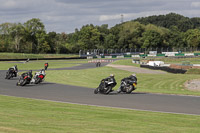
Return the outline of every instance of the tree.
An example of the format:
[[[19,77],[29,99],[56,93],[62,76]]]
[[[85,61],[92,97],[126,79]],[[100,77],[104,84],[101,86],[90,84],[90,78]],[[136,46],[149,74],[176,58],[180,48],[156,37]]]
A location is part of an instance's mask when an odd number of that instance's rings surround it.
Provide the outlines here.
[[[50,50],[50,47],[47,41],[44,41],[44,43],[41,43],[38,47],[38,51],[40,51],[40,53],[48,53],[46,52]]]
[[[195,48],[200,47],[200,30],[198,29],[190,29],[192,30],[188,30],[185,34],[185,39],[187,43],[188,48],[189,47],[191,47]]]
[[[12,50],[12,46],[11,41],[12,43],[11,39],[12,40],[10,36],[10,30],[11,32],[10,28],[14,25],[11,23],[4,23],[0,25],[0,41],[1,39],[0,44],[1,42],[0,47],[1,45],[0,49],[1,47],[0,51],[9,52],[14,52]]]
[[[44,35],[46,34],[44,24],[42,23],[40,19],[32,18],[34,19],[29,20],[25,23],[24,24],[26,32],[27,37],[27,41],[28,41],[32,42],[33,46],[32,44],[32,51],[33,53],[37,53],[39,52],[37,47],[43,43],[44,43]]]
[[[84,49],[96,49],[99,44],[100,46],[100,33],[97,28],[96,28],[92,25],[85,25],[87,26],[83,26],[80,31],[79,35],[79,39],[78,43],[79,43],[81,48]]]
[[[56,40],[57,33],[55,32],[49,32],[47,35],[46,40],[48,43],[50,47],[50,50],[47,52],[54,53],[55,53],[55,49],[54,48],[56,47],[56,43],[57,39]]]
[[[115,44],[116,44],[115,40],[115,36],[114,35],[110,33],[111,34],[108,34],[105,38],[105,44],[103,48],[101,49],[116,49]]]
[[[185,44],[183,38],[183,33],[180,31],[179,31],[178,27],[174,26],[172,26],[171,28],[170,26],[169,38],[168,36],[169,47],[174,48],[181,48],[185,47]]]
[[[25,29],[23,25],[20,23],[16,24],[15,24],[10,28],[11,32],[10,34],[13,39],[14,43],[14,48],[16,52],[19,52],[20,50],[20,45],[21,41],[24,37],[25,33]]]
[[[162,41],[161,35],[157,32],[153,30],[147,30],[149,31],[145,31],[143,34],[143,38],[142,36],[143,43],[142,48],[152,48],[159,47],[161,45]]]

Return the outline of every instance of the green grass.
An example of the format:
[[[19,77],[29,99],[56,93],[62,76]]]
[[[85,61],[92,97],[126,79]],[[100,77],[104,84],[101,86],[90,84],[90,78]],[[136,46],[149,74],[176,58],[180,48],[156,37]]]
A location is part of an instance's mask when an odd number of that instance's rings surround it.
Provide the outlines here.
[[[80,86],[92,88],[96,88],[99,84],[101,80],[101,79],[105,78],[111,74],[111,73],[115,74],[115,77],[118,84],[117,85],[114,89],[116,90],[119,87],[121,79],[128,76],[132,74],[132,73],[127,71],[116,69],[109,67],[101,67],[99,68],[90,69],[82,70],[72,70],[52,71],[47,71],[46,81],[64,84],[68,84],[78,86]],[[136,91],[137,92],[161,93],[172,94],[196,95],[200,95],[200,92],[188,91],[190,90],[185,89],[183,84],[188,80],[195,79],[200,79],[200,75],[185,74],[137,74],[138,81],[138,85]]]
[[[115,74],[115,78],[116,78],[118,85],[114,88],[116,91],[120,84],[120,80],[123,78],[128,76],[132,74],[132,73],[127,71],[115,69],[110,67],[101,67],[99,68],[80,70],[75,70],[45,71],[47,72],[46,81],[50,82],[80,86],[92,88],[96,88],[99,84],[101,79],[108,77],[111,73]],[[184,86],[183,84],[188,80],[195,79],[200,79],[200,75],[198,74],[172,74],[137,74],[138,80],[138,85],[136,91],[137,92],[161,93],[172,94],[196,95],[200,95],[200,92],[196,92],[187,90]],[[79,65],[82,63],[86,63],[89,61],[87,60],[57,60],[53,61],[48,61],[49,63],[49,68],[59,68],[75,66],[75,65]],[[32,61],[30,62],[25,64],[21,63],[17,63],[18,66],[19,70],[33,70],[40,69],[44,68],[44,63],[47,61]],[[0,70],[6,70],[10,67],[16,64],[16,63],[2,62],[0,62]],[[133,64],[131,59],[126,59],[128,60],[119,60],[115,62],[113,63],[115,64],[126,65],[131,65]]]
[[[24,59],[31,58],[29,59],[34,58],[59,58],[74,57],[79,57],[79,55],[61,54],[33,54],[17,53],[6,53],[0,52],[0,59]]]
[[[189,133],[200,133],[200,116],[176,114],[160,113],[156,112],[138,111],[123,109],[110,108],[70,104],[28,99],[5,96],[0,96],[0,132],[5,133],[139,133]],[[93,88],[97,87],[101,79],[110,75],[110,73],[114,73],[118,84],[116,88],[118,87],[121,79],[128,76],[133,73],[126,71],[120,70],[109,67],[101,67],[99,68],[80,70],[71,70],[51,71],[47,71],[46,81],[79,86],[83,86]],[[183,84],[187,80],[200,78],[200,75],[185,74],[187,75],[179,74],[164,74],[160,75],[152,74],[137,74],[138,80],[138,86],[136,92],[170,93],[173,94],[200,95],[200,92],[194,92],[184,89]],[[53,61],[49,62],[50,66],[49,68],[54,67],[64,67],[68,63],[73,63],[78,64],[87,62],[87,60],[80,60],[76,61]],[[42,61],[27,63],[30,65],[25,67],[26,63],[19,67],[24,69],[29,67],[35,70],[39,65],[44,66],[44,61]],[[11,63],[1,62],[0,69],[7,69]],[[125,60],[117,62],[122,65],[129,65],[130,61]]]
[[[26,63],[23,61],[17,61],[7,62],[1,61],[0,64],[0,70],[6,70],[11,67],[15,65],[17,65],[19,70],[24,70],[43,69],[44,67],[44,63],[47,62],[49,63],[49,67],[47,68],[59,68],[70,67],[80,65],[82,63],[86,63],[89,61],[87,60],[58,60],[44,61],[40,60],[42,61],[31,61],[27,63]]]
[[[131,110],[100,107],[89,106],[68,104],[66,103],[60,103],[37,100],[4,96],[0,96],[0,132],[5,133],[148,133],[192,133],[200,133],[200,116],[176,114],[161,113],[142,111],[137,111]]]
[[[190,69],[185,73],[190,74],[200,74],[200,69],[192,68],[194,69]]]

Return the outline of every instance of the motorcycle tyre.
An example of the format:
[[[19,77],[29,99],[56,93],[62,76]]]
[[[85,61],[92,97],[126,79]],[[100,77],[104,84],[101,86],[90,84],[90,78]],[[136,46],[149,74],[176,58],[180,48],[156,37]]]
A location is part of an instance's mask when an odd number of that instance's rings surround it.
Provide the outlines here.
[[[112,88],[113,87],[109,86],[108,85],[107,90],[106,89],[104,94],[108,94],[107,95],[111,92]]]
[[[41,83],[40,82],[41,80],[37,75],[35,79],[35,84]]]
[[[99,88],[97,88],[94,90],[94,94],[98,94],[99,92]]]
[[[130,86],[126,88],[126,93],[129,94],[134,90],[134,86],[130,85]],[[128,89],[127,90],[127,88],[128,88]]]
[[[25,86],[27,82],[27,79],[25,79],[21,82],[19,81],[20,86]]]
[[[5,79],[10,79],[12,76],[12,74],[10,73],[8,74],[7,74]]]

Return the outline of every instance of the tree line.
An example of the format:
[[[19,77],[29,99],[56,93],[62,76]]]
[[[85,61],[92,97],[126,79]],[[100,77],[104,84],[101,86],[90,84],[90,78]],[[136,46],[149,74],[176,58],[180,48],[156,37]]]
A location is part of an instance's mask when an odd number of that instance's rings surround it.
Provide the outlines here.
[[[200,47],[200,18],[189,18],[182,16],[178,14],[171,13],[166,15],[152,16],[144,18],[139,18],[135,20],[129,21],[119,24],[115,25],[114,27],[108,28],[108,25],[106,24],[99,26],[95,26],[92,24],[85,25],[79,29],[75,29],[74,33],[66,34],[67,33],[46,32],[45,27],[41,20],[34,18],[22,24],[20,23],[6,23],[0,24],[0,52],[6,52],[29,53],[77,53],[81,50],[98,49],[120,49],[157,48],[196,48]]]

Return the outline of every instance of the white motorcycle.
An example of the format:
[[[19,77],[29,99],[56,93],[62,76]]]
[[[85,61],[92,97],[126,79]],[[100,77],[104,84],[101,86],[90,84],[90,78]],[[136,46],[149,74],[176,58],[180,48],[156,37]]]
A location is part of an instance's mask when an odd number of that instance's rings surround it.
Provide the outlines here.
[[[46,75],[45,70],[43,69],[40,71],[35,73],[35,74],[31,82],[32,83],[38,84],[39,83],[43,82]]]

